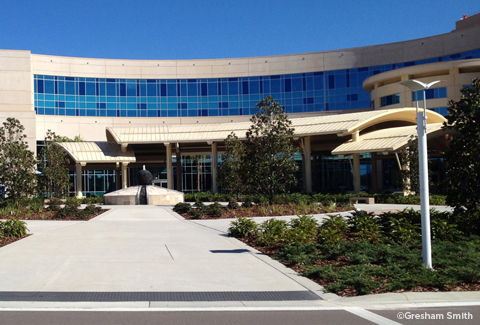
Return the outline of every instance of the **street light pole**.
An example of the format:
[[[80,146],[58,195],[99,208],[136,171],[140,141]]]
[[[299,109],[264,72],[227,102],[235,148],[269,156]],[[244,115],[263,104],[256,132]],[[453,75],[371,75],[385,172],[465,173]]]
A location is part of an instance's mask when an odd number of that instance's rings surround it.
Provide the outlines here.
[[[428,172],[427,134],[426,95],[426,90],[435,84],[439,83],[441,81],[435,81],[427,84],[416,80],[408,80],[399,82],[399,83],[411,89],[413,92],[421,90],[423,91],[423,112],[419,112],[418,105],[418,97],[416,102],[417,114],[417,128],[418,142],[419,164],[420,191],[421,211],[422,242],[423,260],[425,267],[432,270],[431,244],[429,195]]]

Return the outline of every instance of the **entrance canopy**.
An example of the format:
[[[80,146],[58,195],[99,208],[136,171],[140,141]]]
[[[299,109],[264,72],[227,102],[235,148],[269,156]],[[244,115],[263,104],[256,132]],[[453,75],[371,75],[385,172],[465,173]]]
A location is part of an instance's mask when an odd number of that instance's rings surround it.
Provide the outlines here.
[[[407,145],[408,141],[413,137],[417,135],[417,131],[416,126],[406,126],[404,127],[390,128],[371,132],[364,135],[361,135],[357,141],[350,140],[334,149],[332,152],[333,155],[348,155],[356,153],[379,152],[395,152]],[[442,123],[436,123],[434,124],[429,124],[427,130],[427,136],[430,138],[440,136],[444,134],[443,125]]]
[[[223,142],[232,131],[241,139],[245,138],[246,133],[251,124],[250,122],[234,122],[228,123],[188,124],[167,124],[151,126],[119,127],[106,127],[107,141],[119,144],[124,148],[130,144],[175,143],[210,142]],[[404,108],[402,109],[382,110],[352,113],[333,114],[329,115],[295,118],[291,118],[292,126],[295,130],[295,136],[301,137],[335,134],[339,136],[347,136],[375,125],[390,122],[416,125],[416,108]],[[428,123],[443,123],[446,119],[439,114],[432,111],[427,111]]]
[[[56,144],[62,147],[76,163],[118,163],[131,163],[136,161],[135,155],[132,149],[122,152],[120,145],[115,143],[103,142],[60,142]]]
[[[295,137],[302,138],[308,137],[312,138],[312,146],[325,144],[329,144],[333,155],[344,155],[363,152],[376,152],[395,151],[407,144],[410,137],[416,133],[416,108],[404,108],[403,109],[377,110],[362,112],[334,114],[318,116],[291,118],[292,126],[295,130]],[[234,132],[240,139],[244,139],[251,122],[233,122],[231,123],[174,124],[127,127],[107,127],[106,134],[108,142],[70,142],[58,143],[76,163],[88,164],[93,163],[136,163],[135,145],[165,144],[202,144],[223,143],[230,133]],[[433,111],[427,110],[428,133],[434,135],[441,131],[441,124],[447,120],[441,115]],[[345,141],[341,141],[341,137],[348,137]]]

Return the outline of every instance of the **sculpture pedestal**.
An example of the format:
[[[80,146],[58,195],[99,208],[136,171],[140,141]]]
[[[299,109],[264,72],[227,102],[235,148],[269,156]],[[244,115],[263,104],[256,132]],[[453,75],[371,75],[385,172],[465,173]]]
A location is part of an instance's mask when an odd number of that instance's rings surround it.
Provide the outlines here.
[[[184,202],[184,195],[182,192],[151,185],[146,186],[147,196],[147,205],[174,205],[177,203]],[[127,188],[108,193],[104,195],[105,205],[136,205],[136,199],[138,190],[140,186],[132,186]]]

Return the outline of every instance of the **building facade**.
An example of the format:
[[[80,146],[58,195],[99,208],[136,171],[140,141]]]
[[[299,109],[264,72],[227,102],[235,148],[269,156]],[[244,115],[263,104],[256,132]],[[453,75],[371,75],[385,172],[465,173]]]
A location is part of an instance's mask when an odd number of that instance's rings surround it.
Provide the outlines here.
[[[25,127],[30,148],[35,149],[43,140],[48,129],[71,138],[79,135],[86,143],[65,148],[72,159],[72,190],[81,194],[100,195],[107,191],[135,184],[135,172],[144,165],[156,175],[157,184],[184,191],[209,190],[218,191],[216,176],[225,137],[231,131],[244,132],[256,104],[268,95],[282,104],[296,126],[296,143],[300,149],[297,159],[300,166],[301,189],[307,192],[326,191],[394,190],[399,167],[394,156],[406,142],[395,149],[375,147],[348,152],[336,150],[343,144],[362,140],[370,132],[414,125],[415,121],[404,115],[411,111],[403,108],[415,106],[415,101],[422,99],[423,93],[413,93],[397,83],[402,80],[417,79],[425,82],[443,80],[426,93],[427,107],[431,109],[432,123],[441,123],[450,99],[458,100],[461,88],[480,75],[480,14],[456,22],[456,29],[449,33],[410,41],[334,51],[264,57],[202,60],[124,60],[64,57],[34,54],[29,51],[0,50],[0,120],[15,116]],[[316,125],[347,123],[349,115],[358,123],[348,132],[341,128],[306,130]],[[444,149],[439,140],[432,145],[440,151]],[[375,125],[369,124],[368,119],[376,120]],[[403,140],[410,131],[404,129]],[[431,138],[442,138],[438,133]]]

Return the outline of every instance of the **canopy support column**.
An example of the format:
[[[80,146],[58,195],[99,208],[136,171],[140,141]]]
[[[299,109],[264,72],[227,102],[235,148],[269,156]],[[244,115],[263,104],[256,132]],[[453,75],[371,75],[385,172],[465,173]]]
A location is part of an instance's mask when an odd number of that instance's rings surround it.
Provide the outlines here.
[[[127,165],[130,163],[126,162],[122,162],[121,164],[122,180],[122,188],[127,188],[127,179],[128,181],[127,172]]]
[[[212,148],[211,157],[212,179],[212,190],[213,194],[218,192],[217,175],[218,164],[217,157],[217,143],[213,142],[211,142],[211,150]]]
[[[176,145],[176,167],[177,175],[176,179],[177,189],[178,191],[182,191],[182,172],[181,155],[180,146],[178,142]]]
[[[86,166],[86,163],[84,162],[77,162],[76,165],[76,193],[77,191],[76,197],[78,198],[82,198],[83,196],[82,190],[83,192],[82,185],[82,167]]]
[[[167,177],[167,188],[170,189],[174,189],[173,186],[173,175],[172,156],[172,147],[171,143],[164,143],[164,144],[166,147],[166,157]]]

